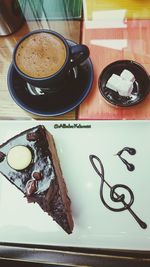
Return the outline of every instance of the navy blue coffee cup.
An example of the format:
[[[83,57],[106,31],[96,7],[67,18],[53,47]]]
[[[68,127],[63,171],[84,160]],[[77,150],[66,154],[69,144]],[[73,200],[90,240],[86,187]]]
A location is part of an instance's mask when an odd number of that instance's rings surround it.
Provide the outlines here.
[[[89,50],[87,46],[82,44],[76,44],[70,47],[67,41],[63,36],[58,33],[54,31],[44,29],[36,30],[31,32],[27,34],[22,38],[20,39],[15,48],[13,54],[13,64],[15,68],[15,69],[21,78],[23,79],[28,83],[35,87],[43,88],[47,89],[44,91],[48,92],[49,91],[51,87],[56,87],[64,81],[65,81],[69,71],[74,68],[74,67],[79,65],[89,57]],[[44,77],[33,77],[33,76],[26,73],[21,69],[17,62],[16,57],[17,52],[23,43],[25,41],[30,37],[37,34],[42,34],[40,33],[44,33],[52,35],[54,37],[58,38],[63,44],[65,48],[66,52],[64,61],[61,67],[55,72],[54,73]],[[58,56],[59,54],[59,49],[58,51]],[[29,63],[29,67],[30,69],[30,65]],[[51,53],[51,51],[48,52]]]

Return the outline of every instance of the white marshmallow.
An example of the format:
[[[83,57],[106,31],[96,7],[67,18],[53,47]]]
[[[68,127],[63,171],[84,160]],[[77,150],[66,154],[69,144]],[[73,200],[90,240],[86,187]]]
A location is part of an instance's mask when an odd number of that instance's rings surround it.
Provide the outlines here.
[[[123,79],[119,76],[115,74],[112,74],[112,75],[108,80],[106,84],[106,87],[112,90],[117,92],[120,84],[122,80]]]
[[[32,158],[32,155],[30,149],[22,145],[17,145],[19,146],[16,146],[10,149],[7,156],[7,161],[11,168],[15,169],[16,170],[22,170],[28,167],[31,162]]]
[[[133,83],[135,81],[135,77],[134,76],[129,70],[125,69],[124,69],[120,75],[121,78],[125,80],[131,81]]]

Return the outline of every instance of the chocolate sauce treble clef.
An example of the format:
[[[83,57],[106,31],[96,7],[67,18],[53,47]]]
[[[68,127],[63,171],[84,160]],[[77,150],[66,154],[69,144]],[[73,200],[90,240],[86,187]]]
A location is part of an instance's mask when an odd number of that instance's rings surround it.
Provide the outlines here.
[[[102,163],[100,159],[95,155],[90,155],[89,158],[92,165],[92,166],[101,179],[100,190],[100,196],[101,200],[105,207],[112,211],[117,212],[128,210],[140,226],[141,228],[145,229],[147,228],[147,224],[140,219],[134,212],[131,208],[132,205],[134,201],[134,195],[132,191],[128,186],[121,184],[117,184],[113,186],[112,186],[105,180],[104,175],[104,168]],[[119,208],[114,208],[108,205],[105,200],[103,195],[103,191],[104,183],[109,187],[110,191],[110,199],[114,202],[122,203],[123,205],[123,207]],[[130,198],[129,202],[127,203],[125,199],[125,195],[123,194],[118,194],[115,190],[119,188],[122,188],[126,190],[129,194]],[[99,163],[100,168],[100,172],[94,161],[96,161],[95,160]]]

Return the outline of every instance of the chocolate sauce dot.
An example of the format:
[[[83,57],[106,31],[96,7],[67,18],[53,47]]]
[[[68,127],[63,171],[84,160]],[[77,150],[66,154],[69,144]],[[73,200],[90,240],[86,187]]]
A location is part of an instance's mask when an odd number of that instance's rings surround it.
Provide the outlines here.
[[[128,170],[130,171],[134,171],[135,170],[135,166],[132,164],[131,163],[127,163],[126,165]]]
[[[126,151],[131,155],[135,155],[136,154],[136,150],[133,148],[126,147],[122,150],[125,151]]]

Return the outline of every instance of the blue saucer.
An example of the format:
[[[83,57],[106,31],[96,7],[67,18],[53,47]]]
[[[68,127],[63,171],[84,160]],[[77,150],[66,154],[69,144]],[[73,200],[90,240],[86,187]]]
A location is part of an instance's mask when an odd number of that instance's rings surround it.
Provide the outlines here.
[[[93,74],[93,66],[90,57],[81,64],[73,69],[69,74],[65,86],[61,92],[57,92],[45,95],[36,95],[32,94],[26,89],[30,86],[19,76],[14,67],[11,63],[8,73],[7,79],[9,92],[12,98],[16,103],[19,106],[26,111],[37,116],[41,116],[46,117],[62,115],[72,110],[78,106],[87,96],[91,89],[93,82],[94,75]],[[75,43],[69,40],[68,39],[69,45],[74,45]]]

